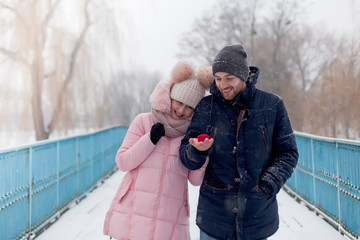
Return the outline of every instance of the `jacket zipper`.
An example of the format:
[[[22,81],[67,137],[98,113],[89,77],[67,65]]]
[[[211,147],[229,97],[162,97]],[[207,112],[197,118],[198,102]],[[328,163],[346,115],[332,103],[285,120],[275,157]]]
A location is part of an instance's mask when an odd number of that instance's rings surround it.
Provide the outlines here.
[[[266,157],[268,157],[268,151],[267,142],[265,137],[265,133],[263,127],[264,126],[260,126],[260,129],[264,143],[265,147]]]
[[[167,145],[165,154],[164,158],[164,162],[162,170],[162,174],[161,178],[160,187],[158,195],[157,203],[156,203],[154,220],[153,227],[152,236],[150,239],[154,240],[156,228],[156,226],[158,219],[158,215],[160,206],[160,202],[162,197],[165,173],[166,173],[167,166],[169,158],[170,146],[171,142],[168,142]]]

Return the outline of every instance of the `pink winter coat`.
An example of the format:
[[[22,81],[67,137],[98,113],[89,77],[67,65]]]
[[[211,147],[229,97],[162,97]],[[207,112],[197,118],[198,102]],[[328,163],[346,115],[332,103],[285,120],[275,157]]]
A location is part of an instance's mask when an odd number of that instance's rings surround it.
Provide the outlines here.
[[[129,127],[126,137],[116,156],[116,163],[120,170],[127,172],[107,213],[104,225],[104,234],[119,240],[129,239],[134,240],[190,240],[189,225],[189,211],[187,179],[196,187],[202,183],[205,167],[195,171],[190,171],[183,166],[179,158],[179,149],[182,136],[175,138],[162,137],[155,146],[150,139],[150,132],[153,122],[151,113],[144,113],[137,116]]]

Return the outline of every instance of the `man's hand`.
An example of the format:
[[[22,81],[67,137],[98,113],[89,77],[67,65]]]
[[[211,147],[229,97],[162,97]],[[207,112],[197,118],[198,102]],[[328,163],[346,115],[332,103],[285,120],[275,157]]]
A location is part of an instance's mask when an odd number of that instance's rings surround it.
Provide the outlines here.
[[[190,144],[198,150],[201,151],[205,151],[209,149],[212,145],[214,141],[214,139],[212,138],[207,138],[203,141],[199,142],[197,138],[190,138],[189,141]]]

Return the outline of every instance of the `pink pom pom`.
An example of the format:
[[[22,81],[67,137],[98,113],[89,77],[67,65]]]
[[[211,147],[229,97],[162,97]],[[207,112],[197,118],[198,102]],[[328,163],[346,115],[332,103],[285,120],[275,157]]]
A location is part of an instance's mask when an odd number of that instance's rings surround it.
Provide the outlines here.
[[[172,71],[171,78],[172,82],[174,83],[178,83],[182,81],[186,80],[190,78],[194,75],[194,68],[191,63],[185,62],[181,62],[177,63]]]
[[[209,89],[214,79],[212,72],[212,67],[210,66],[204,66],[200,68],[197,74],[197,78],[199,82],[205,89]]]

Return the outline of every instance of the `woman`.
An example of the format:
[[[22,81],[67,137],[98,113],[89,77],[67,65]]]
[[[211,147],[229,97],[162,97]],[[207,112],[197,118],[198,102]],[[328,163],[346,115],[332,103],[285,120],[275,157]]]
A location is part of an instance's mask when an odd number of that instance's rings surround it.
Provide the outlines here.
[[[180,143],[188,127],[195,108],[205,94],[205,89],[209,88],[213,79],[210,68],[201,68],[197,74],[191,64],[184,62],[180,62],[173,69],[170,81],[159,83],[150,97],[152,112],[139,114],[132,122],[123,143],[116,156],[116,163],[120,170],[127,172],[107,213],[104,225],[104,234],[119,240],[125,239],[138,240],[150,239],[157,240],[183,240],[190,239],[189,226],[189,212],[187,179],[195,186],[201,185],[206,165],[196,171],[190,171],[183,166],[179,158],[179,149]]]

